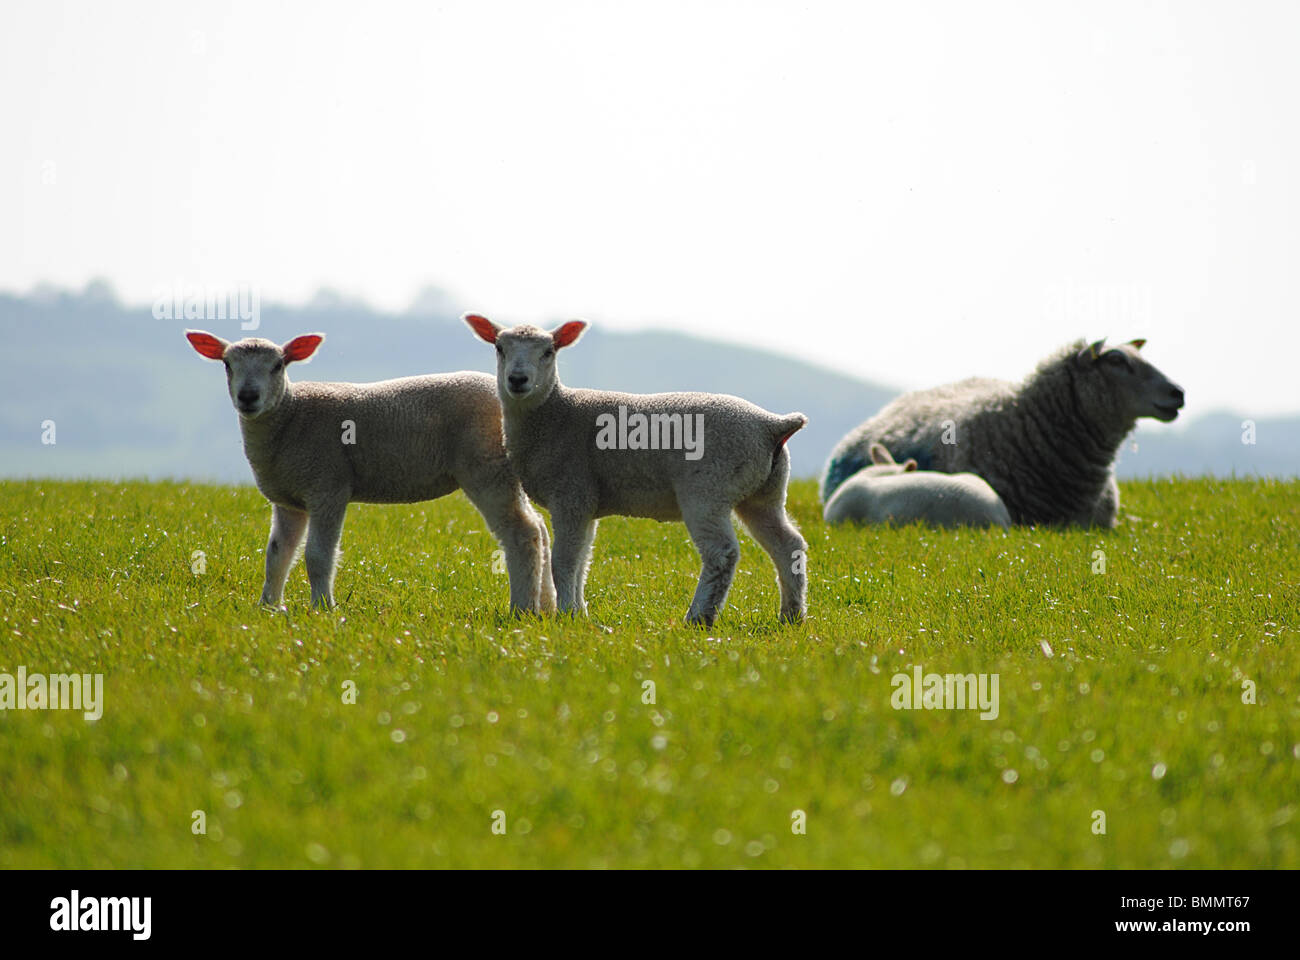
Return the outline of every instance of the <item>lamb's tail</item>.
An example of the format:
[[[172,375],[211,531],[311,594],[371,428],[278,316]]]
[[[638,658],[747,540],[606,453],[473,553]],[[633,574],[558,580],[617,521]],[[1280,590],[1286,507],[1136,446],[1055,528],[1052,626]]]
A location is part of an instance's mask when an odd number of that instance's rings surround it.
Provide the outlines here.
[[[807,424],[808,419],[804,414],[796,412],[775,419],[772,424],[773,435],[772,464],[774,466],[784,444],[799,430]]]

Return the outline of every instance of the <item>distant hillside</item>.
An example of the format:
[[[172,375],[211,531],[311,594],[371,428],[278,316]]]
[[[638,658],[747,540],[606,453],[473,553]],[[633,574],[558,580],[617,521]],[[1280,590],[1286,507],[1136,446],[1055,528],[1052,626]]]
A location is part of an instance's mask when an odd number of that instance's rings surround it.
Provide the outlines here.
[[[0,368],[6,396],[0,412],[0,476],[189,478],[231,482],[251,481],[219,366],[199,359],[181,335],[186,326],[201,326],[232,340],[243,335],[237,321],[157,321],[148,306],[123,307],[104,284],[92,284],[80,293],[44,290],[25,297],[0,294]],[[666,332],[623,333],[596,328],[575,349],[561,353],[561,374],[566,384],[636,391],[698,390],[738,394],[776,412],[803,411],[811,421],[790,443],[796,476],[816,476],[837,440],[895,395],[896,391],[766,351]],[[300,332],[324,331],[329,339],[316,358],[295,372],[297,379],[368,381],[428,372],[493,369],[492,353],[458,320],[459,308],[427,292],[407,314],[380,314],[362,305],[323,295],[302,309],[262,305],[260,329],[248,333],[282,341]],[[1242,445],[1241,418],[1227,413],[1205,416],[1184,428],[1155,425],[1138,430],[1121,456],[1121,474],[1300,474],[1300,417],[1256,422],[1257,444]],[[54,421],[56,444],[41,444],[43,422]]]

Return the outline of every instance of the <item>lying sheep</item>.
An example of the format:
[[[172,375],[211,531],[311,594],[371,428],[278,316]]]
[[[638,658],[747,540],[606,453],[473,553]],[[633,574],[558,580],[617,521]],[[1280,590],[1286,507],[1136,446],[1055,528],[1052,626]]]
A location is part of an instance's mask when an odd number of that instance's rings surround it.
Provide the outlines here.
[[[553,567],[559,610],[586,613],[585,586],[598,517],[621,515],[684,521],[703,563],[687,622],[711,625],[724,603],[740,554],[731,516],[733,509],[775,564],[781,596],[780,618],[797,622],[805,617],[806,543],[784,510],[790,459],[784,443],[808,421],[801,413],[778,416],[736,397],[701,393],[632,394],[567,388],[557,379],[555,352],[575,342],[587,325],[580,321],[567,322],[550,334],[529,324],[504,329],[472,313],[464,319],[481,339],[496,346],[498,387],[509,457],[530,497],[551,511],[554,538]]]
[[[873,464],[860,470],[838,488],[824,507],[824,519],[829,525],[847,522],[905,524],[920,520],[939,527],[974,526],[1010,526],[1010,515],[998,495],[982,478],[972,473],[949,474],[931,471],[917,471],[917,463],[913,458],[899,465],[881,444],[875,443],[870,448]]]
[[[230,343],[207,332],[190,330],[185,335],[200,355],[224,362],[231,399],[238,413],[245,451],[259,489],[272,504],[272,525],[267,545],[262,604],[279,605],[295,551],[307,531],[305,557],[313,607],[332,607],[335,566],[346,508],[350,502],[409,503],[437,498],[462,488],[502,545],[509,577],[512,612],[554,610],[547,528],[527,499],[506,457],[499,408],[491,376],[470,372],[401,378],[372,384],[289,382],[286,365],[308,359],[324,339],[320,334],[301,335],[281,346],[257,337]]]
[[[870,462],[870,446],[879,441],[898,459],[915,458],[922,469],[949,473],[972,471],[985,479],[1000,496],[1014,523],[1114,527],[1120,499],[1112,465],[1119,446],[1141,416],[1168,422],[1175,419],[1184,402],[1184,391],[1139,355],[1143,339],[1107,348],[1103,339],[1086,346],[1081,340],[1048,357],[1022,384],[977,378],[901,396],[840,441],[829,459],[822,482],[822,500],[827,503],[840,485]]]

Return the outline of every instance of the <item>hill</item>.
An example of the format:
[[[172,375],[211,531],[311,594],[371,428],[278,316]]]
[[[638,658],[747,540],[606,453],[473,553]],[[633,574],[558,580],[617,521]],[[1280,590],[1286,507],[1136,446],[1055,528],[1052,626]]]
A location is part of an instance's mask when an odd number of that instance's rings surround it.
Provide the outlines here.
[[[47,289],[26,296],[0,295],[0,375],[8,388],[0,416],[0,476],[180,478],[230,483],[251,481],[220,372],[195,356],[180,333],[187,326],[209,327],[230,339],[242,335],[236,321],[156,320],[149,308],[123,306],[102,282],[77,293]],[[698,390],[737,394],[776,412],[803,411],[810,422],[790,443],[795,476],[816,476],[836,441],[899,392],[768,351],[667,332],[624,333],[594,327],[578,348],[561,354],[561,377],[572,385],[640,392]],[[385,314],[326,292],[304,307],[263,306],[256,334],[280,341],[302,332],[320,329],[329,336],[324,350],[295,376],[300,379],[369,381],[414,374],[463,369],[492,370],[492,354],[458,321],[459,309],[430,290],[404,314]],[[1258,421],[1256,444],[1242,445],[1241,417],[1223,412],[1172,428],[1153,424],[1140,427],[1120,457],[1120,475],[1300,475],[1300,417]],[[46,421],[55,423],[54,444],[41,443]]]

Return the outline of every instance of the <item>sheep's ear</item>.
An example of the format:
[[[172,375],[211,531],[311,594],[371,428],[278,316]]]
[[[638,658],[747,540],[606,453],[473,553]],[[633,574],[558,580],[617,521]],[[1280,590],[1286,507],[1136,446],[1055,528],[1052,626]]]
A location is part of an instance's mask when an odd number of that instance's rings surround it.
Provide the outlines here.
[[[909,459],[904,463],[903,468],[904,472],[910,472],[915,471],[919,468],[916,459]]]
[[[477,314],[467,313],[462,317],[479,338],[490,344],[494,344],[501,329],[495,324],[485,317]]]
[[[1079,352],[1076,356],[1080,362],[1089,363],[1098,359],[1101,355],[1104,349],[1105,343],[1105,337],[1083,348]]]
[[[575,320],[564,323],[552,333],[553,344],[556,349],[568,346],[577,341],[587,327],[587,322],[579,320]]]
[[[879,465],[893,465],[895,462],[887,448],[883,445],[877,442],[872,444],[870,448],[870,453],[873,463]]]
[[[1136,350],[1140,350],[1144,345],[1146,341],[1144,338],[1140,338],[1129,341],[1128,345],[1132,346]]]
[[[201,355],[210,359],[221,360],[230,342],[204,331],[194,330],[187,330],[185,335],[195,350]]]
[[[296,337],[282,346],[285,362],[305,361],[312,355],[324,339],[324,335],[318,334],[309,334]]]

